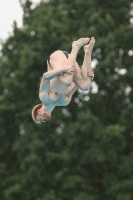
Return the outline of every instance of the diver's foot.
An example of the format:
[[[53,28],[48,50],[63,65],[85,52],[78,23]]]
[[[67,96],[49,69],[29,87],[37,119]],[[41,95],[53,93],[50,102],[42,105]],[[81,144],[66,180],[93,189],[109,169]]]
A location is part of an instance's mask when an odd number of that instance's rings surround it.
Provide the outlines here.
[[[89,42],[90,38],[82,38],[78,39],[78,40],[73,42],[72,44],[72,48],[76,48],[79,49],[83,46]]]
[[[85,53],[91,53],[93,49],[95,42],[95,38],[93,37],[91,37],[90,42],[89,44],[84,46],[84,49]]]

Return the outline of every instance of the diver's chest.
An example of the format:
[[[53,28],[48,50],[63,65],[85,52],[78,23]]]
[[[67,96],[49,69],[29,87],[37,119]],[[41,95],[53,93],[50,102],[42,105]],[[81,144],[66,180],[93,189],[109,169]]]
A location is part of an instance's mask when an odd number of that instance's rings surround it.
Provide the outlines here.
[[[59,106],[67,106],[69,104],[70,100],[67,96],[62,95],[56,102],[56,105]]]

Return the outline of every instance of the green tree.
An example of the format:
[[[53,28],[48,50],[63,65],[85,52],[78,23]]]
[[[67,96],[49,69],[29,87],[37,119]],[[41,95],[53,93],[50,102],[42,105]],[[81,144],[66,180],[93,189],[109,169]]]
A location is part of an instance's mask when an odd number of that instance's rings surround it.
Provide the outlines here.
[[[0,196],[2,200],[83,200],[115,200],[132,200],[133,196],[133,171],[132,167],[133,163],[132,159],[133,153],[133,136],[132,113],[133,105],[132,101],[133,97],[132,87],[133,81],[133,65],[132,60],[133,52],[132,41],[133,27],[131,22],[131,18],[133,10],[133,3],[129,0],[126,1],[120,0],[108,2],[96,0],[78,0],[74,1],[66,0],[51,0],[47,2],[42,2],[32,10],[32,1],[27,0],[20,2],[24,12],[22,28],[18,28],[16,22],[14,22],[13,33],[2,45],[2,55],[0,61],[0,124],[1,128],[0,135]],[[71,42],[81,37],[92,36],[96,36],[96,45],[93,52],[93,61],[96,61],[94,82],[98,88],[98,92],[94,93],[92,88],[88,94],[81,94],[77,92],[74,96],[69,106],[56,108],[53,114],[52,121],[45,125],[36,126],[31,119],[31,110],[34,105],[39,103],[38,94],[39,83],[43,72],[47,70],[46,61],[50,53],[57,49],[71,51]],[[79,51],[78,62],[82,65],[83,55],[83,51]]]

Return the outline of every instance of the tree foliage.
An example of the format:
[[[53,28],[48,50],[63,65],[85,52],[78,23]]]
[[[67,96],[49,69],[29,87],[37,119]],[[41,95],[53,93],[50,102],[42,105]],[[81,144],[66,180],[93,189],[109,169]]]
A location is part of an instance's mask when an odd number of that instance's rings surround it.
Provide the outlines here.
[[[0,61],[0,168],[0,199],[5,200],[96,200],[133,200],[133,128],[133,93],[132,89],[133,81],[133,36],[133,26],[132,22],[133,8],[133,3],[129,0],[125,1],[121,0],[113,1],[87,0],[78,0],[74,1],[66,0],[57,0],[43,1],[33,9],[31,0],[20,1],[24,12],[23,19],[23,27],[19,29],[15,21],[13,28],[13,33],[2,45],[2,53]],[[52,121],[45,125],[35,125],[31,118],[31,111],[33,106],[39,102],[38,94],[38,90],[42,74],[47,70],[46,61],[50,53],[57,49],[65,50],[70,52],[72,40],[88,36],[95,36],[96,42],[92,57],[95,64],[95,79],[88,94],[77,92],[74,96],[69,106],[65,107],[59,107],[54,110]],[[83,51],[81,50],[78,56],[78,62],[82,65],[83,55]],[[98,91],[94,92],[96,86]]]

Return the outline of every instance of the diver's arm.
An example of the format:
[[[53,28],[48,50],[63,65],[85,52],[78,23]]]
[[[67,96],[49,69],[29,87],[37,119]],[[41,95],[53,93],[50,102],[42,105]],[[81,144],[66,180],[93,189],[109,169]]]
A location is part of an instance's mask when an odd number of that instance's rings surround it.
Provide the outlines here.
[[[43,74],[43,77],[45,81],[48,81],[52,79],[62,73],[65,72],[69,71],[70,73],[70,71],[73,72],[75,71],[74,66],[68,65],[61,68],[52,70],[51,70]]]

